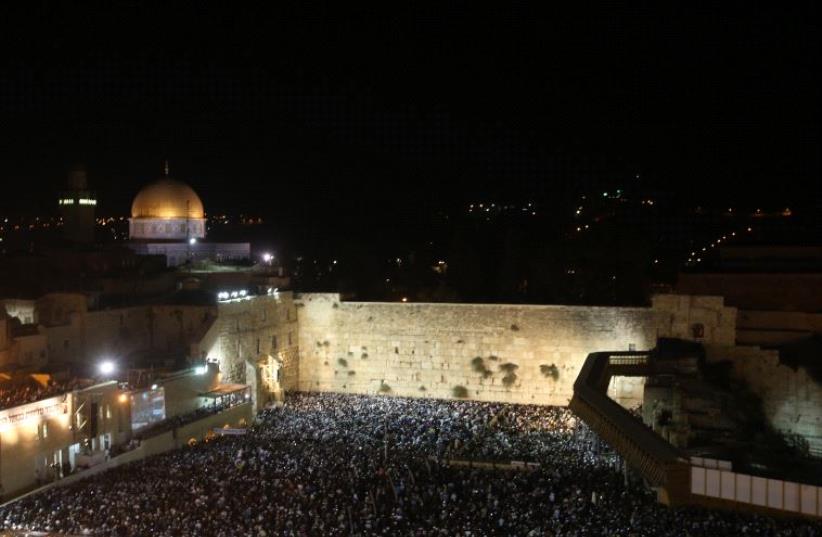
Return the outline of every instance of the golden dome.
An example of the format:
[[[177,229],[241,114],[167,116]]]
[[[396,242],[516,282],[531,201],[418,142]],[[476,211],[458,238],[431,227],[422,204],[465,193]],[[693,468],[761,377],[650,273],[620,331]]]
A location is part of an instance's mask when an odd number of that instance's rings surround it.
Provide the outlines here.
[[[184,183],[168,178],[163,178],[146,186],[138,193],[133,202],[131,212],[132,218],[204,218],[204,210],[202,202],[193,189]]]

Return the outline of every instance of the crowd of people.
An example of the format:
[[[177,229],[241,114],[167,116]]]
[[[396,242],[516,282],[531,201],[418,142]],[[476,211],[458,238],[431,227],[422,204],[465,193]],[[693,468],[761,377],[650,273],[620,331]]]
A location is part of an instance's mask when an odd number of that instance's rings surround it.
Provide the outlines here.
[[[606,448],[567,408],[327,394],[296,394],[288,397],[284,406],[263,411],[246,435],[227,436],[97,474],[83,481],[24,498],[0,510],[0,527],[61,533],[121,536],[392,536],[704,536],[735,535],[822,536],[821,523],[698,509],[669,509],[657,503],[652,493],[625,479]],[[502,465],[494,470],[455,464],[455,460],[494,462],[523,461],[532,465]]]
[[[24,381],[6,385],[0,385],[0,410],[38,401],[70,391],[76,387],[80,386],[80,381],[56,381],[49,379],[45,385],[31,378],[24,379]]]

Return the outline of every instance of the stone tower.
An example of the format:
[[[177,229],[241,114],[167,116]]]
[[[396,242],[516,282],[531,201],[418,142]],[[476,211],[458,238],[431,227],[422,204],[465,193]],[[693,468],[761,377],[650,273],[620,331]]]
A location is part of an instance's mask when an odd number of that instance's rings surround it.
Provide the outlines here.
[[[96,206],[97,202],[95,194],[89,190],[86,171],[83,166],[75,166],[70,171],[68,175],[67,189],[62,192],[58,201],[60,212],[63,222],[63,233],[65,238],[70,241],[80,243],[91,243],[94,239]]]

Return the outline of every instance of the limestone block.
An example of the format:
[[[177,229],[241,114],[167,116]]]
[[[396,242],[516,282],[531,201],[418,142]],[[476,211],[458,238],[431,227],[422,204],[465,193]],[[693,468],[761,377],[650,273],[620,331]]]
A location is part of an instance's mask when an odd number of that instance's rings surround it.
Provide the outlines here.
[[[724,298],[720,296],[700,295],[696,295],[692,297],[691,304],[692,308],[703,308],[717,311],[722,309],[724,306]]]
[[[711,327],[715,327],[719,325],[719,312],[701,307],[697,308],[696,307],[691,309],[688,320],[691,324],[696,323],[700,323],[704,324],[706,328]]]

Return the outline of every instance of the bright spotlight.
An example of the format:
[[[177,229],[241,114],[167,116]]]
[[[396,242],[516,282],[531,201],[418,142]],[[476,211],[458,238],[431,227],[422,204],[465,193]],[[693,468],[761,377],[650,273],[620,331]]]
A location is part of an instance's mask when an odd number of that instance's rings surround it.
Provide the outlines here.
[[[190,237],[188,241],[190,245],[193,245],[197,243],[197,239],[193,237]]]
[[[262,254],[262,258],[265,263],[271,263],[274,257],[273,254],[267,252]]]
[[[198,375],[204,375],[206,372],[207,371],[207,367],[205,366],[197,366],[195,369],[195,373]]]
[[[105,375],[109,375],[113,373],[115,369],[115,365],[111,360],[107,360],[100,363],[98,367],[101,374]]]

